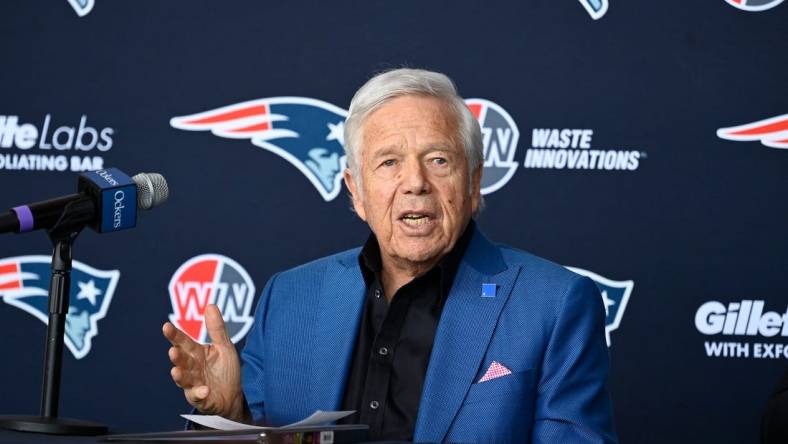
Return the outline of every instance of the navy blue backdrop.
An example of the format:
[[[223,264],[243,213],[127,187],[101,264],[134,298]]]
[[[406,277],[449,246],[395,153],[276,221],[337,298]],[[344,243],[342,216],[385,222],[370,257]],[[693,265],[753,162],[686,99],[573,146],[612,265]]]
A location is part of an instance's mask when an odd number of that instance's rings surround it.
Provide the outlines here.
[[[117,432],[179,428],[187,404],[171,380],[161,324],[170,318],[200,339],[201,308],[207,302],[220,302],[240,344],[259,293],[272,273],[362,243],[369,231],[350,210],[345,190],[334,187],[343,158],[331,155],[340,142],[334,133],[354,91],[375,72],[398,66],[420,67],[445,72],[455,80],[485,129],[486,208],[477,221],[491,238],[532,252],[592,276],[605,293],[612,369],[610,383],[618,430],[623,442],[756,443],[760,414],[770,389],[788,365],[788,198],[788,42],[788,5],[778,0],[715,0],[679,3],[609,0],[331,2],[183,1],[32,0],[2,3],[0,13],[0,208],[75,192],[77,171],[107,167],[163,173],[173,190],[167,205],[140,216],[137,229],[100,236],[87,230],[78,240],[61,403],[62,415],[106,422]],[[42,263],[52,250],[43,232],[0,239],[0,402],[0,413],[36,413],[38,406],[45,327],[42,321],[47,268]],[[272,132],[284,123],[284,115],[296,130],[285,139]]]

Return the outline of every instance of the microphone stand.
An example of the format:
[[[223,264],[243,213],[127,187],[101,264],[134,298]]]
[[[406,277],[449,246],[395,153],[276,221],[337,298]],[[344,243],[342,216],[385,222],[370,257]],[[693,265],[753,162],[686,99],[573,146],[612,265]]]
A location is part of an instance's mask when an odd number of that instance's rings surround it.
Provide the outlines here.
[[[58,417],[63,350],[66,320],[69,308],[70,296],[73,245],[76,238],[95,213],[95,206],[91,200],[74,201],[65,207],[60,218],[48,232],[53,248],[49,297],[47,337],[45,348],[40,412],[40,416],[5,415],[0,417],[0,428],[28,432],[64,435],[101,435],[107,433],[107,427],[101,424],[75,419]]]

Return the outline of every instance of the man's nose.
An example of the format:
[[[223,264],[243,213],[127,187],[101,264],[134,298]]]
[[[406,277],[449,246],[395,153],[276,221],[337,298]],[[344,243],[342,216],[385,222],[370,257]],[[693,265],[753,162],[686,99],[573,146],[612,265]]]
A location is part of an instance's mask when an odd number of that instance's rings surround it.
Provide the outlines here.
[[[421,194],[429,192],[429,184],[424,167],[420,161],[413,159],[405,162],[405,163],[401,172],[401,190],[406,194]]]

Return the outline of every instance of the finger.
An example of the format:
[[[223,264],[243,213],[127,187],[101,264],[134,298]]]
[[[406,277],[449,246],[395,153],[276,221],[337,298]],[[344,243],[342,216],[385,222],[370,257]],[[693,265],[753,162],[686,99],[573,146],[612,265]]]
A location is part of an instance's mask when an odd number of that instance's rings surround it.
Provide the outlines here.
[[[195,361],[191,355],[187,352],[185,352],[182,348],[172,346],[168,351],[168,356],[172,364],[176,366],[184,369],[193,370],[195,366]]]
[[[183,388],[188,388],[192,386],[186,384],[186,383],[183,379],[183,370],[177,367],[170,368],[170,375],[173,381],[178,387]]]
[[[193,393],[195,398],[199,400],[204,400],[208,397],[210,390],[208,386],[202,385],[203,386],[194,387],[192,390]]]
[[[173,380],[178,387],[185,389],[190,389],[194,387],[205,385],[205,379],[197,372],[178,367],[173,367],[170,372]]]
[[[208,406],[206,401],[208,397],[209,393],[209,388],[203,385],[202,386],[194,387],[184,390],[184,394],[188,402],[195,407],[204,412],[205,412]]]
[[[171,344],[176,347],[180,347],[189,352],[193,352],[199,348],[199,344],[186,334],[167,321],[162,328],[163,335],[168,339]]]
[[[217,306],[213,304],[209,304],[206,309],[205,316],[206,327],[211,340],[215,344],[232,344],[227,333],[223,318]]]

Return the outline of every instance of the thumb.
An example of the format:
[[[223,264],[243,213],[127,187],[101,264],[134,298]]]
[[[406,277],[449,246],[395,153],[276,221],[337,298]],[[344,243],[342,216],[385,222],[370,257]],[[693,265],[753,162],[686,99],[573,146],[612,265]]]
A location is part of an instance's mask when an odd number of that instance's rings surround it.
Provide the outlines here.
[[[232,344],[228,336],[224,322],[220,312],[217,306],[213,304],[209,304],[206,309],[205,316],[206,327],[212,343],[219,345],[223,345]]]

